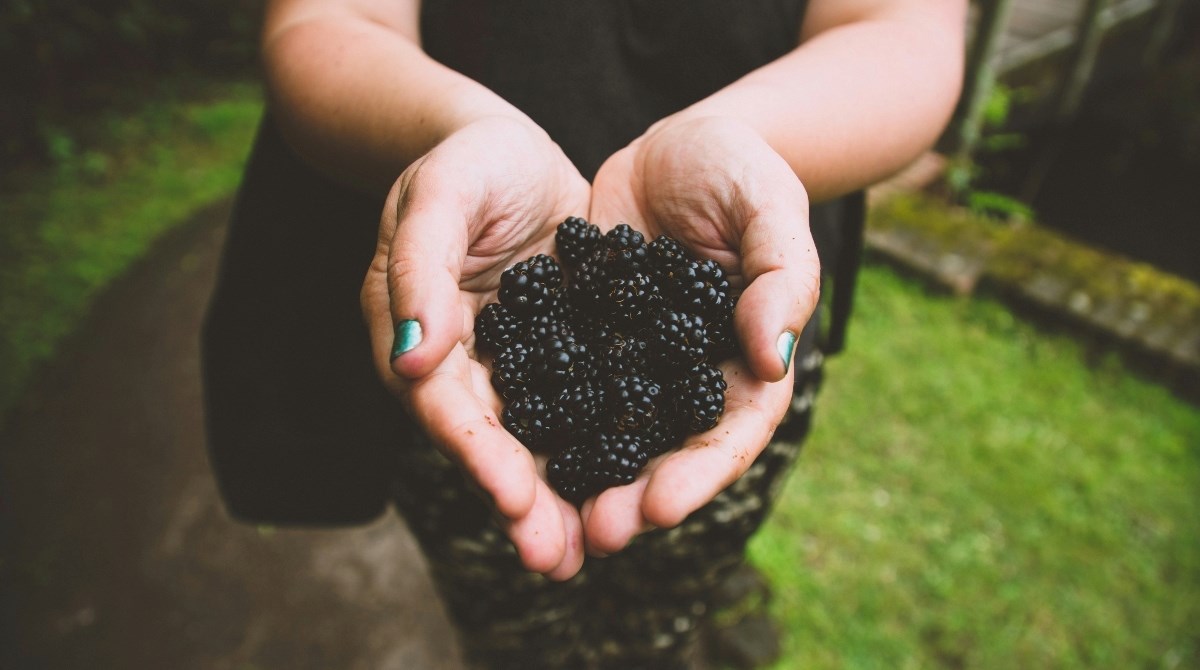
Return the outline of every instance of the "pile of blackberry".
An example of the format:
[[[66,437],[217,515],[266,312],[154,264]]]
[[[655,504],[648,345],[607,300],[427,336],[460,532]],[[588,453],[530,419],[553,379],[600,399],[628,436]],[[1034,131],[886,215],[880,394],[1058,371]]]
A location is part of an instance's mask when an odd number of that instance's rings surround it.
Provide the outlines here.
[[[622,223],[605,234],[582,218],[570,217],[556,228],[556,246],[561,262],[543,253],[518,263],[502,274],[497,303],[487,304],[475,318],[476,348],[493,357],[492,383],[505,402],[502,418],[507,429],[532,451],[548,454],[548,480],[562,497],[576,504],[608,488],[632,482],[649,459],[679,446],[685,436],[713,428],[724,411],[726,382],[715,364],[738,353],[731,324],[735,301],[723,269],[714,261],[693,259],[676,240],[663,235],[647,243],[641,233]]]

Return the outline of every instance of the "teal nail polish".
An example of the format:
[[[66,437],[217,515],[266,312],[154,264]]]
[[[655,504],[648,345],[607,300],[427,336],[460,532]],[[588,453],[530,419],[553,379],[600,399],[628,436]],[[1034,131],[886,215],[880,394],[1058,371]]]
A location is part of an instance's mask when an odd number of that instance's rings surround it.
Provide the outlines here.
[[[393,347],[391,357],[393,360],[399,356],[412,350],[422,341],[422,329],[419,322],[412,319],[400,321],[395,327]]]
[[[785,373],[789,368],[792,361],[797,339],[795,335],[790,331],[785,331],[779,337],[776,344],[777,349],[785,368]]]

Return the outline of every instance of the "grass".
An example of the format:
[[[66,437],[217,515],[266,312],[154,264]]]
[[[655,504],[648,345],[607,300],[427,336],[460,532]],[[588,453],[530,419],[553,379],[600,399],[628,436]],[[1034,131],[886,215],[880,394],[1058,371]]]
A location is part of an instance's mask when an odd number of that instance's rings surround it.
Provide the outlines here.
[[[50,358],[66,335],[71,333],[99,291],[147,251],[156,239],[201,207],[229,195],[237,185],[262,105],[258,86],[250,82],[191,82],[169,82],[138,91],[137,101],[124,100],[105,111],[46,126],[43,138],[53,159],[49,164],[21,167],[3,176],[0,190],[0,325],[0,417],[10,408],[25,387],[38,364]]]
[[[772,578],[777,592],[771,605],[788,632],[779,670],[834,668],[1200,668],[1200,438],[1200,412],[1155,385],[1138,380],[1111,359],[1092,363],[1077,343],[1033,329],[995,303],[934,296],[885,269],[869,266],[864,273],[848,352],[831,361],[813,435],[767,527],[751,544],[751,559]]]

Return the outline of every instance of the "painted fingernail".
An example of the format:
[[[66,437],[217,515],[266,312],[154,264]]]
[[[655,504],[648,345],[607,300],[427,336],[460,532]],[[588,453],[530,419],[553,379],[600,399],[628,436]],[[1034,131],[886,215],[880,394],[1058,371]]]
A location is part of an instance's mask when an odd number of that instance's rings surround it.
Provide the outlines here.
[[[394,338],[391,359],[393,360],[401,355],[410,351],[416,347],[422,340],[422,329],[420,324],[417,320],[411,319],[400,321],[395,327]]]
[[[778,338],[776,344],[778,352],[785,368],[785,374],[790,367],[793,357],[797,339],[795,334],[790,331],[784,331]]]

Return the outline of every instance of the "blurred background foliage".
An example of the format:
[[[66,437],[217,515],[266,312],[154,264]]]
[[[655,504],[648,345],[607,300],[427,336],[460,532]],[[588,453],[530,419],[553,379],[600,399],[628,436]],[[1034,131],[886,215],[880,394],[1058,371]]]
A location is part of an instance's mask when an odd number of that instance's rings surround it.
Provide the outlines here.
[[[0,60],[8,65],[0,70],[0,127],[7,129],[0,139],[0,163],[9,164],[18,159],[56,158],[69,151],[74,141],[65,119],[73,112],[108,102],[114,85],[138,78],[149,78],[189,70],[203,71],[209,75],[247,71],[255,64],[256,34],[264,0],[176,0],[167,4],[145,0],[95,0],[85,3],[68,0],[8,0],[0,5]]]

